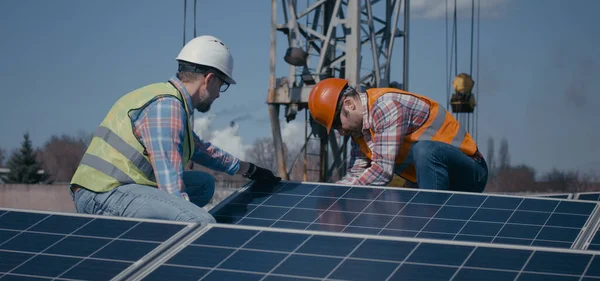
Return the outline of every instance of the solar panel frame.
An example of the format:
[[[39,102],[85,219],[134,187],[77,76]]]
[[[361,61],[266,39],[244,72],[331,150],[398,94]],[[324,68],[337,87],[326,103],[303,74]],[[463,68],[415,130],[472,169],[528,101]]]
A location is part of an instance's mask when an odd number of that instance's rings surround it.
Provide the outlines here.
[[[594,217],[587,230],[586,239],[582,241],[581,249],[589,250],[600,251],[600,211],[593,214]]]
[[[585,201],[589,201],[600,202],[600,192],[583,192],[579,193],[576,193],[573,198],[579,200]]]
[[[552,277],[590,280],[600,278],[600,251],[593,251],[485,243],[343,233],[224,224],[208,224],[195,232],[151,265],[131,276],[127,280],[161,280],[166,277],[182,280],[186,277],[195,280],[223,280],[214,278],[237,275],[236,280],[281,280],[285,278],[296,280],[321,280],[327,278],[338,280],[357,280],[361,277],[371,280],[393,280],[399,276],[430,275],[430,280],[480,280],[484,277],[488,280],[545,280]]]
[[[103,277],[114,279],[120,275],[137,270],[147,259],[151,259],[193,230],[194,224],[183,222],[82,214],[12,208],[0,208],[0,244],[0,255],[19,256],[18,264],[9,265],[0,263],[0,279],[12,277],[51,278],[58,280],[85,280],[85,278],[101,278],[100,274],[109,274]],[[15,221],[6,215],[34,219],[30,221]],[[55,273],[46,272],[45,274],[40,271],[45,269],[39,266],[53,262],[52,266],[45,268]],[[107,268],[102,272],[97,272],[91,268]],[[167,226],[156,231],[152,231],[157,226]],[[38,239],[41,237],[53,237],[46,239]],[[116,265],[121,264],[123,269]]]
[[[309,228],[316,225],[317,219],[307,222],[282,220],[283,216],[288,216],[293,208],[301,209],[298,204],[308,197],[313,197],[312,193],[320,186],[346,188],[348,193],[352,188],[363,189],[381,190],[377,196],[387,192],[395,192],[414,193],[415,198],[418,193],[431,197],[447,195],[449,200],[453,195],[464,196],[469,196],[473,198],[484,198],[474,211],[464,224],[461,229],[454,232],[431,233],[423,230],[436,215],[438,211],[444,207],[443,203],[435,213],[428,216],[423,216],[426,222],[419,218],[419,223],[424,224],[414,237],[419,238],[429,238],[448,239],[449,235],[453,235],[452,240],[459,238],[466,241],[487,242],[492,237],[492,243],[517,244],[530,243],[532,246],[554,244],[555,247],[583,249],[585,241],[590,237],[584,235],[591,222],[591,214],[599,212],[599,204],[590,203],[582,204],[579,200],[569,199],[561,199],[542,197],[518,196],[514,195],[487,193],[472,193],[448,191],[398,188],[393,188],[377,186],[354,186],[329,183],[295,182],[284,181],[279,185],[279,190],[283,190],[287,184],[312,186],[313,190],[307,192],[297,192],[306,196],[299,202],[283,202],[283,205],[287,204],[293,207],[274,206],[264,205],[274,194],[285,195],[297,195],[293,191],[285,190],[286,193],[276,191],[255,202],[246,203],[246,207],[253,209],[245,213],[241,212],[240,217],[231,217],[236,221],[226,222],[221,215],[224,210],[236,204],[236,200],[240,200],[254,190],[254,182],[249,182],[238,191],[233,193],[225,200],[211,209],[210,213],[216,218],[219,223],[229,223],[262,226],[317,230],[317,228]],[[492,198],[490,202],[501,200],[519,200],[520,204],[524,202],[546,204],[555,207],[550,211],[541,211],[533,209],[529,210],[530,206],[522,210],[516,206],[511,209],[497,211],[486,207],[482,207],[488,198]],[[505,215],[506,219],[498,219],[502,225],[493,235],[487,234],[462,235],[461,231],[467,228],[468,223],[469,230],[475,226],[498,227],[495,220],[471,220],[480,209],[487,212],[487,216]],[[413,235],[415,231],[408,229],[385,229],[394,220],[398,217],[406,218],[398,211],[394,216],[383,228],[367,229],[373,231],[379,230],[378,234],[397,236]],[[555,211],[558,206],[587,206],[592,209],[588,214],[581,215],[587,217],[584,223],[580,220],[584,219],[576,214],[561,214]],[[342,231],[366,231],[351,225],[359,215],[365,215],[362,210],[349,222],[340,225],[344,227]],[[542,221],[545,215],[545,222],[531,225],[518,223],[519,219],[523,221],[528,220],[527,215]],[[247,217],[253,211],[261,207],[261,212],[258,216],[267,216],[267,218],[257,218]],[[340,196],[333,196],[336,202],[341,199],[348,201],[355,199],[351,196],[346,197],[346,193]],[[541,238],[557,236],[566,237],[556,241],[541,239]],[[520,235],[527,236],[530,229],[531,238],[512,237]],[[567,224],[567,226],[546,225],[552,219],[551,224]],[[283,215],[278,213],[278,208],[288,208],[283,211]],[[332,203],[328,208],[324,208],[324,212],[331,211]],[[397,203],[409,205],[411,200]],[[368,199],[371,205],[377,199]],[[570,224],[578,224],[577,228],[568,226]],[[344,214],[352,212],[344,209]],[[447,220],[435,220],[436,223]],[[517,223],[508,223],[514,219]],[[579,221],[570,219],[573,218],[579,219]],[[269,224],[269,220],[275,221]],[[514,213],[519,215],[513,217]],[[422,207],[422,202],[418,202]],[[465,207],[459,205],[455,207]],[[560,219],[564,217],[569,219]]]
[[[537,197],[555,198],[557,199],[573,199],[573,193],[542,193],[538,194],[532,194],[528,196]]]

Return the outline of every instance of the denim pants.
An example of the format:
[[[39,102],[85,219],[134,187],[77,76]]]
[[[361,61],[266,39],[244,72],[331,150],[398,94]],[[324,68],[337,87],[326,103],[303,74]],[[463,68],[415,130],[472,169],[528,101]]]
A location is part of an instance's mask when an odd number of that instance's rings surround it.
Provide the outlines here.
[[[459,148],[445,143],[432,141],[418,141],[411,149],[410,155],[416,170],[418,187],[422,189],[429,189],[459,191],[472,192],[482,192],[487,184],[488,174],[488,167],[483,157],[472,158],[463,153]]]
[[[213,197],[215,185],[214,176],[201,171],[187,171],[182,175],[185,187],[185,192],[189,195],[190,201],[169,194],[155,187],[136,184],[123,185],[103,193],[98,193],[85,189],[81,189],[72,194],[75,206],[78,213],[127,217],[169,220],[177,221],[214,223],[215,219],[203,208]]]

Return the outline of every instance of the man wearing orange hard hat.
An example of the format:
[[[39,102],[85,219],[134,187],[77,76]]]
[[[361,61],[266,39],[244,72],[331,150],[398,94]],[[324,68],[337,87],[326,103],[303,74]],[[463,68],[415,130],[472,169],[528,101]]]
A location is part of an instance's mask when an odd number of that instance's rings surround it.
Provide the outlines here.
[[[358,185],[387,185],[392,179],[394,173],[405,179],[408,187],[418,187],[424,189],[430,189],[475,192],[482,192],[487,182],[488,174],[488,167],[474,140],[451,114],[439,104],[433,100],[424,96],[392,88],[373,88],[361,93],[349,85],[347,80],[336,78],[327,78],[316,84],[311,91],[308,102],[309,111],[315,121],[326,128],[328,133],[334,128],[342,135],[350,135],[353,141],[349,166],[346,176],[336,183]]]

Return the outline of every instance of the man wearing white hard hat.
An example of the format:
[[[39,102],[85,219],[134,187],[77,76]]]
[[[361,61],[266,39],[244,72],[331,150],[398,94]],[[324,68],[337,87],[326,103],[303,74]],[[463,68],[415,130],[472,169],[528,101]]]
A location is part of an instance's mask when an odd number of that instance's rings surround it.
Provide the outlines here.
[[[281,180],[270,171],[234,157],[214,144],[201,139],[194,133],[191,122],[195,109],[201,112],[207,112],[214,100],[232,84],[237,84],[233,78],[233,59],[229,49],[221,40],[212,36],[199,36],[188,42],[182,49],[176,59],[178,63],[178,72],[166,82],[151,84],[128,93],[116,102],[98,128],[71,181],[70,188],[77,212],[81,213],[194,222],[215,222],[214,218],[202,208],[213,198],[215,181],[210,174],[199,171],[184,171],[185,164],[190,161],[229,175],[240,174],[249,179],[273,185]]]

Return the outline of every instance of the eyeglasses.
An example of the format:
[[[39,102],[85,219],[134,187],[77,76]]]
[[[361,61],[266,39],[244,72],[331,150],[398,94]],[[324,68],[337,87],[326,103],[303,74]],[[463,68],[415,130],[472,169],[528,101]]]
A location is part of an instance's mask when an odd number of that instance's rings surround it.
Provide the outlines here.
[[[230,84],[225,81],[226,80],[221,77],[220,77],[217,75],[222,82],[222,83],[219,90],[221,93],[226,91],[229,88]]]

